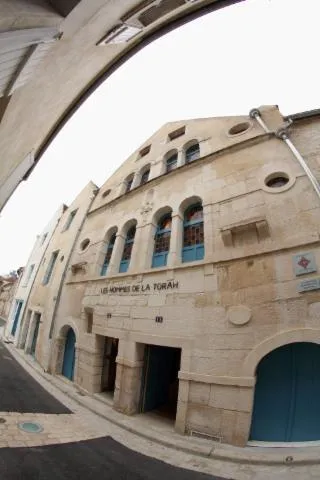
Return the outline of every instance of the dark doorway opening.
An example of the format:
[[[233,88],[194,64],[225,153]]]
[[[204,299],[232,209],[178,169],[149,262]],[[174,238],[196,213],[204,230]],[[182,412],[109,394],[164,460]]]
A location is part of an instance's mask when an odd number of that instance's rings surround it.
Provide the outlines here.
[[[169,347],[152,345],[145,345],[144,363],[141,392],[140,411],[143,412],[154,411],[159,414],[175,420],[176,415],[179,385],[178,374],[180,369],[181,353],[181,349]]]
[[[38,338],[39,330],[41,319],[41,314],[37,313],[35,313],[35,325],[32,340],[31,346],[30,353],[33,357],[35,357],[36,351],[37,342]]]
[[[115,389],[116,371],[116,358],[118,354],[118,346],[119,340],[115,338],[107,337],[105,339],[104,349],[103,362],[101,381],[101,392],[109,392],[113,393]]]

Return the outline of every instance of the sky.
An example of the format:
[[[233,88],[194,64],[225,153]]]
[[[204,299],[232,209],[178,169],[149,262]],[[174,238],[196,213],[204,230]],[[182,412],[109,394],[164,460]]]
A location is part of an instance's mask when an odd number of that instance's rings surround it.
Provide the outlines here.
[[[251,108],[263,105],[278,105],[283,115],[319,108],[319,90],[318,57],[320,0],[247,0],[242,3],[228,7],[200,18],[160,38],[135,55],[102,84],[79,109],[52,143],[27,181],[20,185],[5,207],[0,218],[0,274],[4,274],[26,264],[36,238],[42,231],[60,205],[70,203],[91,179],[100,187],[113,172],[150,136],[166,122],[184,119],[248,114]]]

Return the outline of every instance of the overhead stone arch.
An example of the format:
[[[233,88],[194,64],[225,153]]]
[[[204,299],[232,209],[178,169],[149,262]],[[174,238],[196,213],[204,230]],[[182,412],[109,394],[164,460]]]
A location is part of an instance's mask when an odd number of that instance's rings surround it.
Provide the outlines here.
[[[246,357],[242,365],[240,375],[244,377],[255,377],[257,367],[262,358],[275,349],[290,343],[303,342],[307,342],[320,344],[320,329],[306,328],[299,328],[280,332],[266,339],[254,347]]]

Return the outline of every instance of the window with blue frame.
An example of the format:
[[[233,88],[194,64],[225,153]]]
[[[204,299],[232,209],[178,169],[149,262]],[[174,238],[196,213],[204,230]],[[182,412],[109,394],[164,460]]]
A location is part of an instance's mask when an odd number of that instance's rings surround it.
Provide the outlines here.
[[[182,258],[182,262],[188,262],[192,261],[201,260],[204,258],[204,236],[203,213],[203,208],[200,203],[195,205],[190,206],[185,212],[184,217],[183,239]]]
[[[135,236],[136,230],[136,226],[132,226],[128,231],[126,236],[124,248],[122,256],[120,263],[119,273],[123,273],[127,271],[129,266]]]
[[[166,161],[166,171],[167,173],[177,168],[177,163],[178,155],[179,154],[175,153],[169,157]]]
[[[167,265],[167,258],[169,251],[170,246],[171,228],[172,221],[171,214],[167,214],[162,217],[157,226],[154,242],[154,249],[152,261],[152,266],[153,268]]]
[[[44,285],[48,284],[50,280],[55,264],[59,253],[59,249],[58,251],[53,252],[50,259],[45,275],[42,284]]]
[[[100,275],[102,276],[106,275],[111,258],[115,242],[116,238],[116,233],[113,233],[108,244],[108,245],[104,260],[101,270]]]
[[[196,143],[188,148],[185,153],[185,162],[186,164],[191,162],[199,158],[200,156],[200,148],[198,143]]]

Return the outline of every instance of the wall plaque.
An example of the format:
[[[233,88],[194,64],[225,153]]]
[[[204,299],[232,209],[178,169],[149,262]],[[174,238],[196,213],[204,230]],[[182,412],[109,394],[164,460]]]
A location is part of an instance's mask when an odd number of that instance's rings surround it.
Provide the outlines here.
[[[317,271],[316,260],[315,262],[314,254],[311,252],[306,252],[308,253],[298,254],[293,256],[293,263],[295,275],[297,276],[309,273],[312,273]]]
[[[300,292],[304,292],[309,291],[316,290],[320,289],[320,277],[318,277],[316,278],[310,279],[301,281],[298,286],[298,291]]]

